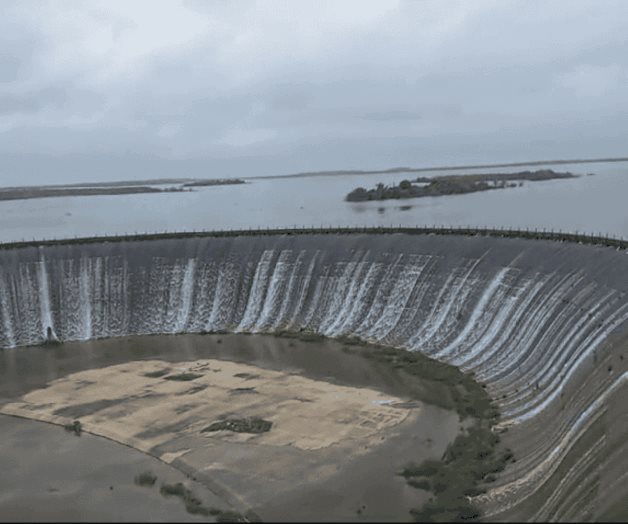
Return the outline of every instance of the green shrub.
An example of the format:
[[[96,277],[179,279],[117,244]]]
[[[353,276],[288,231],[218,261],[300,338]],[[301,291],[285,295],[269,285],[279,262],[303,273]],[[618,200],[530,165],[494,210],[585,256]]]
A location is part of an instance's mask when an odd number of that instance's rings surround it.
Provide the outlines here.
[[[404,468],[400,474],[406,478],[415,477],[428,477],[436,475],[440,469],[441,464],[440,462],[428,460],[424,462],[420,465],[413,464],[409,464]]]
[[[272,428],[272,422],[256,417],[248,417],[246,418],[231,418],[214,422],[200,431],[203,432],[230,431],[238,433],[250,433],[257,434],[267,432]]]
[[[135,476],[134,481],[136,485],[147,487],[152,487],[156,483],[157,477],[156,475],[149,471],[147,471]]]
[[[160,493],[165,496],[175,496],[184,497],[189,490],[180,482],[175,484],[169,484],[165,483],[161,485],[160,489]]]
[[[77,436],[81,436],[82,430],[82,425],[79,420],[75,420],[71,423],[67,424],[64,425],[64,429],[68,432],[72,432],[73,433]]]
[[[431,485],[429,481],[427,479],[417,480],[413,478],[411,478],[407,481],[410,486],[411,486],[417,489],[428,491],[431,489]]]

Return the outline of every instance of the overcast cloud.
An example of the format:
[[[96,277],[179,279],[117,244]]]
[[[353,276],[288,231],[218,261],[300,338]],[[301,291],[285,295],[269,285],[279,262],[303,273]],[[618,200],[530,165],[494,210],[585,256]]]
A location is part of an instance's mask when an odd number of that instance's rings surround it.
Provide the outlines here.
[[[172,176],[216,177],[264,175],[327,169],[356,169],[576,157],[620,156],[628,154],[628,2],[624,0],[320,1],[242,1],[70,0],[60,1],[2,0],[0,7],[0,185],[9,185]]]

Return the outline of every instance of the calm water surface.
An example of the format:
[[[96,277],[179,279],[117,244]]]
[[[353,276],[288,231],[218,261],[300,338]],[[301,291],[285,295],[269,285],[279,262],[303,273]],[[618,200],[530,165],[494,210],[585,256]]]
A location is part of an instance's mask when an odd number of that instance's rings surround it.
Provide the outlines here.
[[[285,337],[237,334],[212,335],[186,334],[182,335],[155,335],[122,337],[63,343],[59,345],[20,347],[0,350],[0,405],[35,389],[42,388],[49,382],[83,370],[100,368],[137,360],[159,359],[174,362],[213,358],[244,363],[268,369],[294,372],[312,379],[357,387],[369,387],[397,396],[406,396],[408,391],[412,391],[417,379],[392,369],[387,365],[356,355],[342,351],[343,343],[327,338],[314,341],[306,341]]]
[[[0,428],[3,434],[0,449],[0,522],[164,522],[200,522],[209,520],[189,514],[179,499],[160,495],[159,487],[162,482],[170,483],[183,482],[191,486],[195,495],[205,504],[228,510],[227,505],[203,486],[188,479],[184,474],[152,457],[133,449],[102,438],[87,434],[77,437],[56,426],[36,421],[0,415]],[[135,476],[149,470],[159,478],[153,487],[139,487],[134,482]]]
[[[351,175],[272,179],[249,179],[247,184],[198,188],[193,192],[154,194],[53,198],[0,202],[0,241],[147,232],[269,227],[310,226],[471,225],[495,227],[538,228],[606,234],[628,237],[628,208],[625,203],[628,193],[628,164],[589,164],[560,167],[555,170],[568,170],[577,174],[596,173],[573,180],[559,180],[533,183],[527,182],[521,187],[463,195],[377,202],[347,203],[343,197],[357,186],[372,187],[379,182],[392,184],[417,175]]]

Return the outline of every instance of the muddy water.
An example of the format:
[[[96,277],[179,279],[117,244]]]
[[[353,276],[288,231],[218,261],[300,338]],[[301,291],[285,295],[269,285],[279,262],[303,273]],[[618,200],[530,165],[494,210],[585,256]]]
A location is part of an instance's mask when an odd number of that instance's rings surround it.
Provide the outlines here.
[[[184,476],[179,471],[133,449],[89,435],[77,438],[56,427],[41,423],[0,417],[0,427],[5,438],[0,446],[0,470],[12,472],[0,479],[0,514],[10,519],[91,520],[165,520],[200,519],[187,514],[179,501],[161,498],[156,487],[152,490],[135,486],[132,477],[147,468],[173,483]],[[131,361],[154,359],[176,362],[210,358],[245,363],[268,369],[287,371],[317,380],[356,387],[368,387],[400,398],[409,398],[417,379],[366,358],[344,352],[342,343],[327,339],[308,342],[296,339],[256,335],[179,335],[118,338],[0,351],[0,405],[8,402],[51,381],[82,370],[100,368]],[[458,415],[434,406],[424,405],[420,417],[391,432],[381,444],[349,463],[333,449],[327,450],[324,459],[303,453],[303,459],[319,466],[321,461],[339,470],[324,482],[300,482],[299,474],[282,471],[282,486],[291,485],[289,489],[274,490],[245,474],[233,484],[253,503],[251,507],[264,520],[371,520],[408,521],[410,509],[421,505],[428,496],[426,492],[409,487],[397,473],[407,462],[439,457],[459,431]],[[249,453],[248,466],[275,460],[279,464],[295,451],[290,447],[261,449],[256,456],[238,446],[224,446],[224,453]],[[192,488],[210,504],[227,510],[229,506],[200,485]]]
[[[159,494],[159,483],[186,482],[205,504],[227,509],[225,503],[198,483],[191,482],[184,474],[154,458],[106,439],[86,434],[76,437],[56,426],[35,421],[0,415],[2,438],[0,449],[0,522],[28,521],[32,522],[97,521],[199,521],[198,517],[188,514],[178,498],[165,498]],[[142,471],[152,471],[158,478],[154,487],[142,487],[134,484],[134,477]]]
[[[172,362],[210,358],[246,363],[268,369],[291,371],[313,379],[357,387],[366,386],[395,395],[404,395],[417,379],[397,372],[390,367],[356,355],[343,352],[343,344],[332,339],[320,339],[313,341],[263,335],[226,334],[222,335],[160,335],[137,337],[125,337],[67,343],[42,347],[36,346],[0,350],[0,401],[22,395],[32,390],[41,388],[48,382],[82,370],[100,368],[136,360],[160,359]]]

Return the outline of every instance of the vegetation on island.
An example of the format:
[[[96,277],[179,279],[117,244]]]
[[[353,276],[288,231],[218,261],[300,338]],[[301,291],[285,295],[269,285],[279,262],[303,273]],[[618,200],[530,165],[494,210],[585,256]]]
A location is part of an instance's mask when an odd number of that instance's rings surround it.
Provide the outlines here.
[[[242,184],[247,183],[241,179],[170,179],[137,181],[107,182],[61,185],[22,187],[14,187],[0,188],[0,201],[58,197],[117,195],[125,195],[153,193],[191,192],[196,187]]]
[[[556,179],[568,179],[578,176],[568,172],[556,172],[549,169],[534,171],[525,171],[514,173],[499,173],[438,176],[433,178],[419,177],[413,180],[403,180],[397,185],[390,186],[380,183],[373,189],[368,190],[362,187],[358,187],[346,195],[345,200],[352,202],[393,199],[414,198],[460,194],[491,190],[522,185],[524,181],[535,182]]]
[[[176,187],[158,188],[147,186],[125,186],[123,187],[44,187],[0,189],[0,201],[7,200],[17,200],[56,197],[81,196],[124,195],[148,193],[182,192],[188,190]]]

